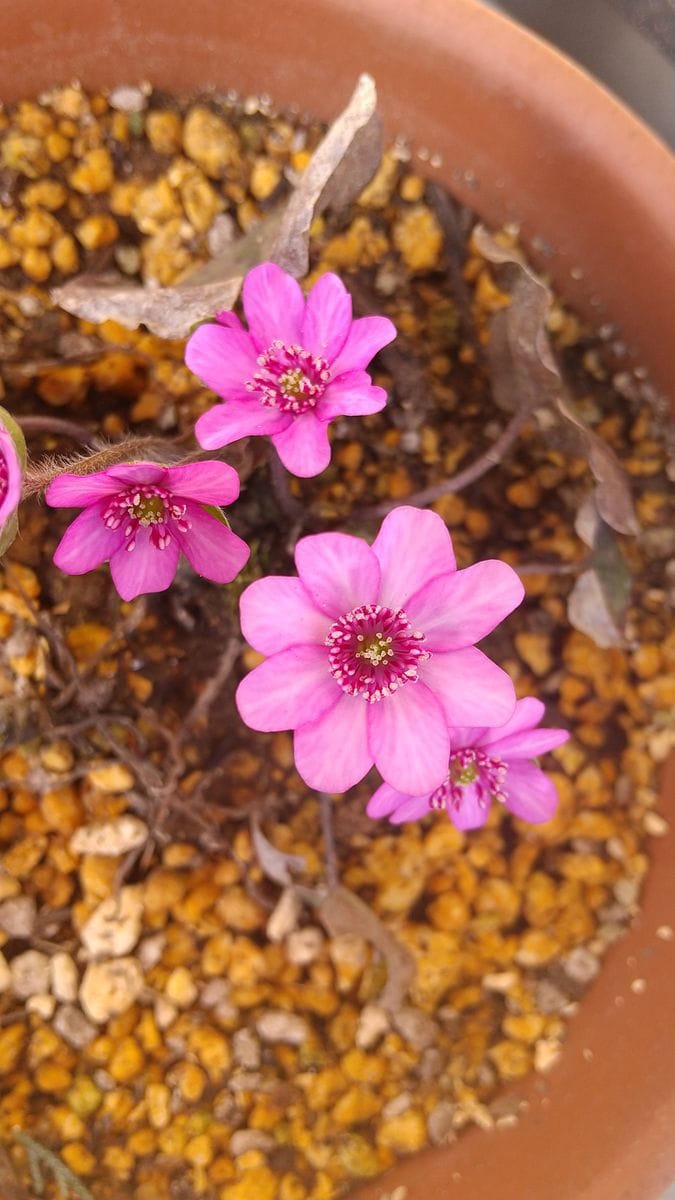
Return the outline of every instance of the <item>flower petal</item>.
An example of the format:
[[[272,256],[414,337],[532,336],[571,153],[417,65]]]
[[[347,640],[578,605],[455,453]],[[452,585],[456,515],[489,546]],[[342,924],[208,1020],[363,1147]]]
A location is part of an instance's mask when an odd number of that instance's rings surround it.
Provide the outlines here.
[[[368,718],[369,744],[377,767],[386,782],[409,795],[416,797],[434,790],[447,775],[450,747],[447,725],[441,705],[430,689],[420,682],[415,682],[403,686],[390,697],[369,705]]]
[[[256,348],[250,335],[244,330],[213,323],[206,323],[199,326],[188,340],[185,351],[185,362],[189,369],[211,390],[229,400],[245,400],[249,395],[245,386],[258,371]]]
[[[513,684],[508,674],[475,647],[445,653],[436,652],[419,667],[419,677],[436,695],[443,708],[448,726],[500,726],[510,718],[515,706],[515,694]]]
[[[120,483],[132,486],[136,484],[156,484],[165,485],[168,473],[168,469],[164,465],[151,462],[118,463],[106,469],[106,473],[110,479],[117,482],[116,492],[120,491]]]
[[[118,592],[122,599],[128,601],[142,594],[161,592],[167,589],[174,580],[180,552],[179,544],[173,536],[165,548],[160,550],[150,541],[152,529],[140,526],[136,534],[136,543],[133,551],[128,551],[125,543],[110,557],[110,568],[113,581]]]
[[[366,809],[367,815],[374,819],[389,816],[392,824],[398,824],[404,821],[419,819],[430,812],[429,803],[429,794],[416,797],[412,797],[393,788],[388,783],[383,783],[370,799]]]
[[[117,551],[124,537],[123,529],[109,530],[103,522],[103,512],[107,503],[99,501],[79,514],[65,532],[54,554],[53,563],[65,573],[72,575],[84,574],[105,562]]]
[[[366,711],[367,705],[361,697],[352,697],[342,693],[336,706],[311,723],[297,728],[294,737],[294,752],[296,769],[307,785],[316,790],[332,793],[341,793],[358,783],[373,765],[373,759],[368,745]]]
[[[242,291],[242,301],[251,337],[258,352],[265,352],[275,340],[280,340],[287,345],[297,344],[299,340],[305,303],[302,291],[296,280],[274,263],[263,263],[249,271],[244,281]]]
[[[292,418],[289,414],[262,405],[254,398],[249,397],[246,401],[230,401],[224,404],[217,404],[202,415],[197,421],[195,427],[195,435],[200,446],[206,449],[220,448],[247,436],[268,435],[280,432],[291,424]]]
[[[335,377],[342,373],[366,368],[379,351],[397,337],[396,327],[388,318],[381,316],[365,316],[352,322],[348,335],[340,353],[331,366],[331,374]]]
[[[0,529],[4,526],[8,519],[16,511],[21,499],[23,473],[21,461],[14,440],[7,430],[0,425],[0,459],[4,460],[5,472],[5,492],[4,497],[0,503]]]
[[[524,595],[524,587],[516,572],[507,564],[497,560],[487,560],[462,570],[433,579],[407,600],[406,609],[412,623],[426,634],[425,648],[442,651],[460,649],[473,645],[488,634],[521,603]]]
[[[107,496],[113,495],[120,492],[120,482],[105,472],[98,472],[88,475],[81,475],[66,473],[60,475],[49,484],[45,494],[46,502],[53,507],[78,507],[92,504]]]
[[[171,535],[176,539],[181,550],[197,574],[214,582],[224,584],[231,582],[241,572],[251,553],[248,545],[224,524],[194,501],[188,501],[186,515],[192,526],[187,532],[180,532],[175,521],[171,523]]]
[[[380,572],[378,562],[367,543],[358,537],[337,532],[306,536],[299,540],[295,549],[295,563],[301,580],[315,604],[334,620],[361,605],[376,602],[380,580]]]
[[[287,428],[272,435],[272,440],[282,462],[288,471],[301,478],[309,478],[321,473],[330,463],[331,449],[325,422],[319,421],[312,411],[293,417]]]
[[[541,728],[523,731],[507,737],[501,737],[490,744],[490,750],[502,758],[510,761],[514,759],[528,759],[535,758],[563,744],[569,740],[570,735],[567,730],[560,728]]]
[[[452,804],[448,805],[446,810],[450,819],[457,829],[464,831],[482,827],[487,821],[491,806],[489,800],[486,800],[475,784],[468,784],[461,788],[462,796],[459,805]]]
[[[371,548],[381,565],[382,583],[378,599],[380,603],[394,608],[405,607],[410,596],[418,592],[432,579],[456,571],[456,565],[450,535],[442,519],[435,513],[410,506],[399,506],[387,515]]]
[[[242,632],[246,640],[259,652],[265,654],[274,654],[293,645],[314,643],[323,645],[330,625],[330,619],[316,607],[300,579],[294,577],[270,576],[255,581],[246,588],[240,599],[240,615]]]
[[[373,385],[369,375],[364,371],[351,371],[330,382],[316,409],[317,416],[323,421],[330,421],[339,416],[358,416],[371,414],[382,410],[388,401],[385,389]]]
[[[558,803],[557,791],[552,780],[532,762],[509,762],[504,788],[507,797],[506,802],[507,809],[519,818],[534,824],[544,823],[554,816]]]
[[[294,729],[318,718],[336,705],[343,693],[329,673],[326,649],[313,645],[297,645],[272,656],[248,674],[239,685],[236,695],[237,708],[244,722],[254,729],[266,732]]]
[[[310,291],[308,295],[300,333],[300,342],[303,348],[326,359],[329,364],[337,357],[347,338],[352,318],[352,300],[351,296],[338,276],[332,273],[326,273],[319,278]]]
[[[230,504],[238,498],[240,487],[239,477],[236,471],[226,463],[214,460],[194,462],[168,468],[167,488],[175,495],[203,503],[220,506]]]
[[[525,697],[517,701],[512,715],[508,721],[500,727],[483,730],[475,741],[460,743],[464,745],[491,745],[496,741],[515,733],[534,728],[542,721],[545,711],[545,706],[541,701],[533,697]]]

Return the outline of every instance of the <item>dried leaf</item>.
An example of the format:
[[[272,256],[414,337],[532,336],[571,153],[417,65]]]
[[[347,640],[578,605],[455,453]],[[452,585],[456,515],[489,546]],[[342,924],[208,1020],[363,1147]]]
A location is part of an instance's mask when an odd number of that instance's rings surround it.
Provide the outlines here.
[[[387,928],[368,905],[356,895],[344,887],[339,886],[330,891],[318,905],[316,912],[330,935],[334,937],[345,934],[355,934],[368,940],[380,951],[387,967],[387,981],[377,1003],[391,1012],[399,1012],[404,1004],[415,974],[414,962],[410,953]]]
[[[628,479],[612,449],[582,421],[569,399],[549,341],[546,324],[552,296],[548,288],[527,265],[517,251],[503,247],[494,240],[482,226],[477,226],[472,238],[480,253],[490,262],[515,268],[516,274],[510,306],[495,313],[491,323],[488,351],[492,369],[491,376],[496,402],[510,411],[524,407],[531,410],[540,405],[552,405],[561,417],[573,427],[597,484],[595,495],[599,513],[605,522],[620,533],[638,534],[639,526],[635,513]]]
[[[256,818],[251,817],[251,830],[253,843],[260,867],[267,876],[282,887],[292,887],[294,882],[292,872],[302,872],[305,868],[305,859],[298,855],[287,854],[277,849],[264,835]]]
[[[597,489],[580,507],[575,525],[578,534],[591,548],[590,565],[577,579],[568,600],[568,617],[573,626],[589,636],[602,648],[625,645],[625,618],[631,592],[631,577],[614,533],[597,509]]]
[[[186,337],[195,323],[216,312],[234,307],[246,272],[259,262],[272,260],[297,277],[307,274],[309,230],[314,217],[329,206],[338,209],[353,199],[374,174],[381,156],[381,124],[376,109],[376,92],[373,78],[362,74],[349,104],[328,130],[286,204],[280,206],[205,265],[192,272],[182,283],[172,287],[152,287],[128,284],[121,276],[91,277],[83,275],[52,291],[53,301],[75,316],[97,323],[111,319],[132,330],[142,324],[158,336],[171,339]]]

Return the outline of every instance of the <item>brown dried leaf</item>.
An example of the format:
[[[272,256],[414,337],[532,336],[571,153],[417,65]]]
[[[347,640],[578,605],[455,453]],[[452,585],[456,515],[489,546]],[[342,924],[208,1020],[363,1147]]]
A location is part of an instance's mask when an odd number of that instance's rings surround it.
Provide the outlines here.
[[[516,269],[510,307],[498,311],[492,319],[488,349],[494,395],[497,403],[510,411],[525,408],[530,411],[541,405],[550,405],[574,430],[597,484],[595,494],[599,513],[605,522],[620,533],[637,535],[639,528],[633,505],[628,478],[611,448],[587,426],[574,410],[555,360],[546,327],[552,296],[548,288],[527,265],[517,251],[500,246],[481,225],[473,232],[473,241],[480,253],[490,262]]]
[[[603,519],[597,504],[598,488],[579,508],[576,523],[577,534],[591,547],[589,567],[578,577],[568,599],[568,618],[573,626],[589,636],[602,648],[613,646],[625,646],[625,619],[631,592],[631,577],[614,532]]]
[[[290,887],[294,886],[293,872],[302,872],[305,867],[305,860],[302,856],[283,853],[270,842],[262,831],[256,817],[251,817],[251,831],[252,839],[259,865],[264,873],[269,878],[283,887]]]
[[[91,277],[82,275],[52,292],[54,302],[76,316],[97,323],[111,319],[132,330],[142,324],[158,336],[171,339],[186,337],[195,323],[216,312],[234,307],[246,272],[261,261],[273,261],[297,277],[307,274],[309,230],[313,219],[329,205],[337,209],[350,202],[373,176],[381,156],[381,124],[376,109],[376,89],[371,76],[362,75],[346,109],[338,116],[314,154],[289,200],[251,228],[244,237],[235,240],[220,254],[173,287],[152,287],[128,284],[121,276]]]
[[[316,912],[330,935],[334,937],[345,934],[354,934],[367,939],[380,951],[387,967],[387,980],[378,1002],[390,1012],[399,1012],[404,1004],[415,974],[414,960],[409,952],[387,928],[368,905],[356,895],[341,885],[330,891],[318,905]]]

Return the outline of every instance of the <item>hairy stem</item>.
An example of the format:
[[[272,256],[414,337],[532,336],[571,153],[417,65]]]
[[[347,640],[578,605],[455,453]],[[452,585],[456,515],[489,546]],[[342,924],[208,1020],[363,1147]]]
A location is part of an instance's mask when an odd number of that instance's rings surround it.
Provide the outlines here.
[[[27,415],[14,418],[27,436],[31,434],[48,433],[63,436],[87,446],[94,445],[96,439],[94,434],[78,423],[68,420],[56,417],[41,415]]]

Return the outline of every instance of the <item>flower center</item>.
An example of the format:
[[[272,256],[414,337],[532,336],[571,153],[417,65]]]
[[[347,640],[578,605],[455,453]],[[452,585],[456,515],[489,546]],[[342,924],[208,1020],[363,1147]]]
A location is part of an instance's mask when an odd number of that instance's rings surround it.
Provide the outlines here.
[[[186,533],[191,527],[191,521],[186,517],[187,505],[164,488],[153,485],[140,485],[128,489],[111,498],[103,514],[103,521],[107,528],[115,531],[124,523],[124,535],[127,552],[135,549],[139,526],[151,528],[150,541],[157,549],[164,550],[172,542],[171,523],[180,532]]]
[[[265,352],[258,356],[257,363],[261,369],[245,385],[248,391],[257,393],[261,403],[267,407],[275,407],[282,411],[299,415],[314,408],[323,394],[330,379],[328,361],[296,345],[288,346],[276,339]]]
[[[7,463],[4,455],[0,454],[0,505],[3,503],[7,494],[9,486],[9,473]]]
[[[414,631],[405,611],[370,604],[358,607],[342,616],[330,628],[325,643],[329,651],[329,665],[331,673],[339,685],[348,695],[361,696],[371,704],[393,694],[400,686],[418,680],[418,665],[431,656],[421,647],[426,638],[422,632]]]
[[[507,771],[507,765],[498,757],[490,757],[481,749],[463,748],[451,753],[448,776],[430,796],[429,805],[432,810],[452,809],[459,811],[465,798],[464,788],[473,785],[478,807],[488,809],[492,800],[503,804],[507,798],[503,786]]]

